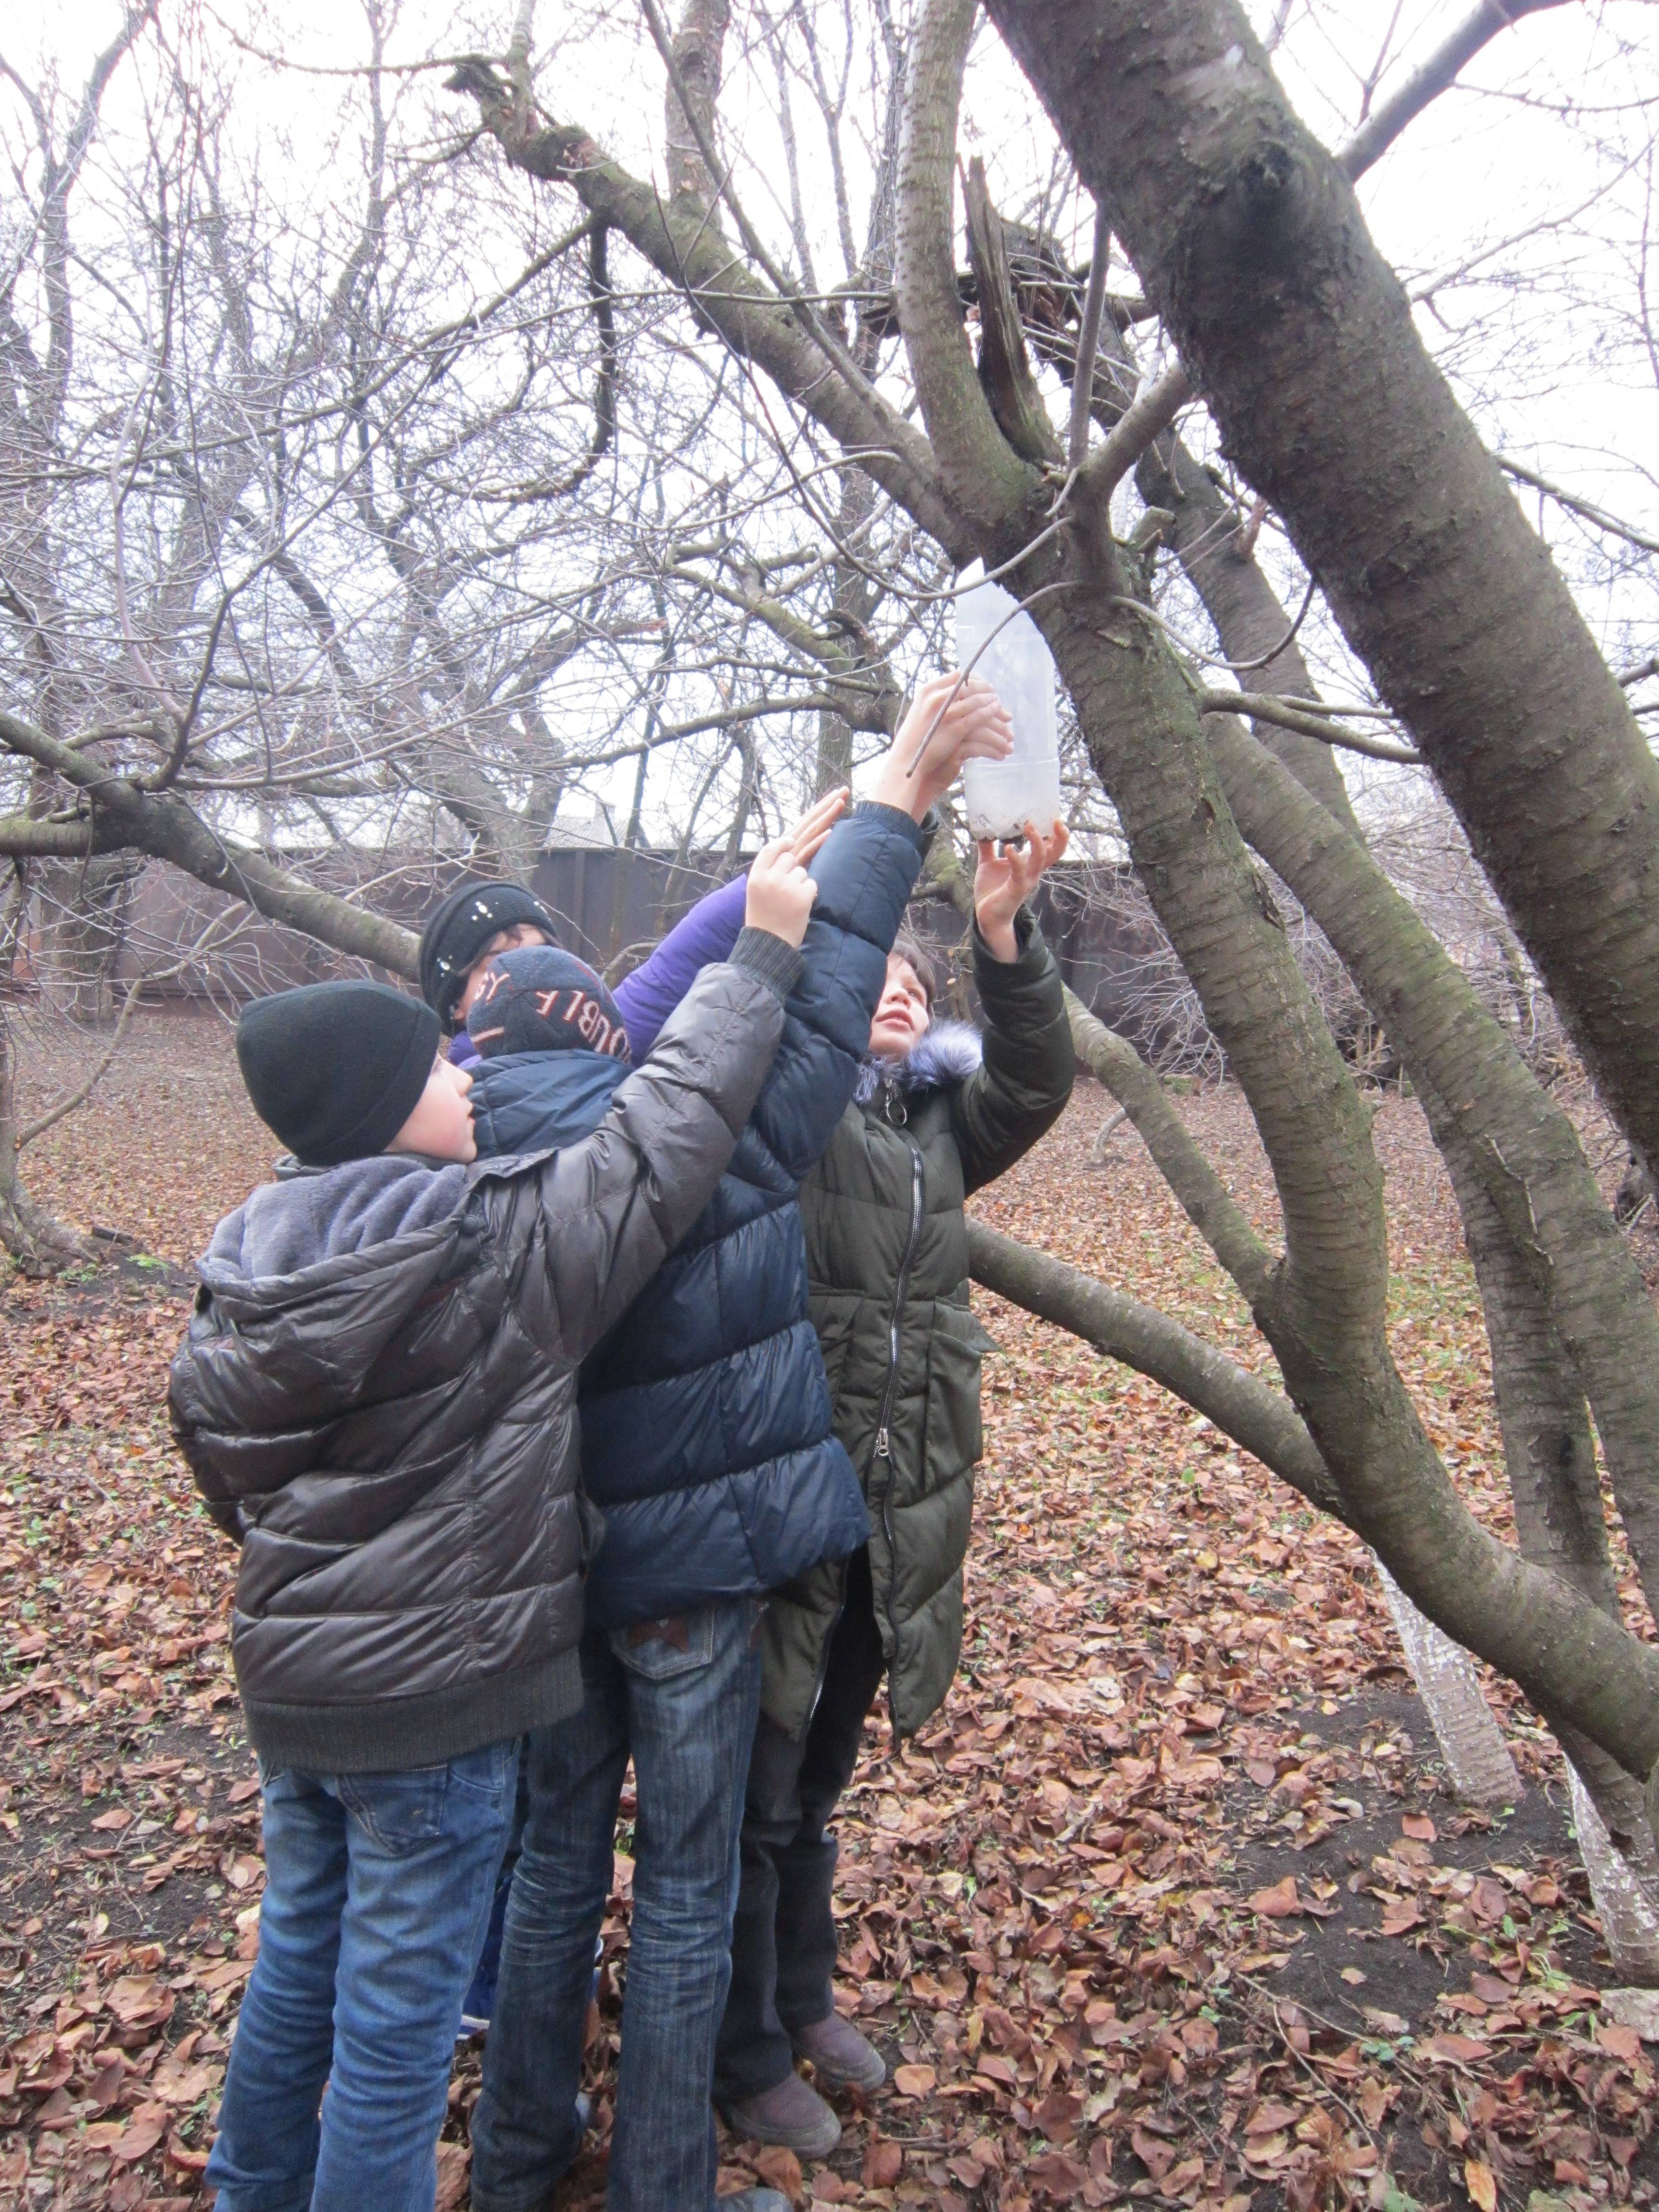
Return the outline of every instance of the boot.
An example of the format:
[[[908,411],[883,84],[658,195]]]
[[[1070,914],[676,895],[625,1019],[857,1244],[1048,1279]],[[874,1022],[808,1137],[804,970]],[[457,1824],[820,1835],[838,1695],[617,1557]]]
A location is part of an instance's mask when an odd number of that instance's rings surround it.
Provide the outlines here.
[[[720,2212],[792,2212],[790,2198],[781,2193],[765,2187],[755,2187],[718,2200]]]
[[[744,2140],[790,2148],[801,2156],[822,2159],[835,2151],[842,2131],[836,2115],[821,2096],[799,2075],[792,2073],[769,2089],[741,2100],[722,2105],[722,2115],[733,2133]]]
[[[879,2087],[886,2078],[886,2066],[875,2048],[850,2021],[834,2010],[822,2021],[791,2032],[791,2042],[797,2057],[811,2061],[820,2082],[829,2088],[854,2087],[868,2091]]]

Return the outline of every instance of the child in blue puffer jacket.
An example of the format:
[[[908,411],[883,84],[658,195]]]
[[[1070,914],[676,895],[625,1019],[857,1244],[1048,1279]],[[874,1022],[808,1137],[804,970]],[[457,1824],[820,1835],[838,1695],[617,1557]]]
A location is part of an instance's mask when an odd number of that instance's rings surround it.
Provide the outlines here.
[[[586,1366],[581,1388],[583,1480],[606,1528],[588,1573],[581,1711],[531,1739],[529,1815],[511,1893],[473,2142],[472,2201],[481,2212],[507,2212],[550,2191],[576,2151],[576,2100],[593,1947],[610,1892],[616,1810],[630,1754],[637,1786],[633,1916],[608,2199],[614,2212],[712,2212],[717,2160],[710,2097],[714,2043],[729,1983],[731,1918],[746,1769],[759,1699],[759,1620],[766,1594],[865,1542],[868,1524],[853,1466],[833,1433],[828,1388],[808,1306],[805,1244],[797,1194],[850,1099],[894,939],[926,849],[920,818],[966,756],[1004,757],[1012,735],[994,694],[967,685],[937,735],[932,769],[905,776],[925,727],[905,725],[872,800],[837,824],[812,867],[818,893],[775,1063],[717,1193],[652,1286]],[[484,969],[469,1011],[475,1127],[481,1156],[568,1143],[599,1121],[629,1064],[623,1013],[592,972],[551,946],[502,952]]]

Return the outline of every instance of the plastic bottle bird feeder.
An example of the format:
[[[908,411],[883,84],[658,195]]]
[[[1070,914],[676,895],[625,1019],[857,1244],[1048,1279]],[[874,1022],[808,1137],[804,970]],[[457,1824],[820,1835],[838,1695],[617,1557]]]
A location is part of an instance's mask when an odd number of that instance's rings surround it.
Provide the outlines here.
[[[969,827],[975,839],[1006,840],[1022,837],[1028,821],[1044,830],[1060,816],[1055,664],[1032,618],[1005,589],[983,579],[981,564],[975,562],[959,579],[956,612],[958,667],[989,682],[1012,717],[1014,731],[1013,750],[1006,761],[969,760],[963,769],[963,792]]]

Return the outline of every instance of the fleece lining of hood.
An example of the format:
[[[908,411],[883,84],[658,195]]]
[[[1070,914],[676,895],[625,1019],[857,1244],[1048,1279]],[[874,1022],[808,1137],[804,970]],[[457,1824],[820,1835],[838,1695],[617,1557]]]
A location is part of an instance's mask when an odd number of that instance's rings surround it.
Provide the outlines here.
[[[860,1063],[855,1096],[860,1105],[873,1099],[884,1083],[893,1083],[902,1094],[910,1095],[966,1082],[982,1065],[983,1048],[981,1033],[969,1024],[942,1020],[932,1025],[901,1062],[872,1056]]]
[[[252,1279],[289,1276],[319,1264],[417,1231],[454,1214],[463,1202],[470,1171],[458,1163],[436,1168],[404,1155],[380,1155],[319,1172],[303,1172],[255,1191],[241,1207],[218,1224],[206,1256],[206,1264]]]

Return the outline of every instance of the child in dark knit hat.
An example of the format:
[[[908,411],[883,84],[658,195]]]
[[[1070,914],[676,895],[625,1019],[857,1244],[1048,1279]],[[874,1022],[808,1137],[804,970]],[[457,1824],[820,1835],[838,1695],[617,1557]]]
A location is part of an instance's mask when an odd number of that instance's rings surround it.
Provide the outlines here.
[[[221,1223],[198,1268],[201,1288],[168,1392],[173,1428],[215,1521],[241,1548],[231,1645],[249,1734],[260,1759],[266,1873],[258,1956],[240,2013],[208,2178],[222,2212],[431,2208],[456,2023],[483,1933],[515,1791],[520,1740],[580,1705],[582,1580],[598,1519],[577,1492],[576,1369],[699,1214],[728,1163],[778,1042],[815,887],[781,840],[750,872],[747,921],[727,963],[705,969],[641,1068],[605,1057],[616,1079],[586,1139],[525,1158],[477,1163],[468,1074],[442,1059],[435,1012],[387,987],[353,981],[289,992],[251,1006],[238,1028],[238,1056],[256,1109],[292,1153],[284,1174]],[[615,1009],[585,990],[572,1020],[598,1039]]]
[[[477,1054],[464,1024],[483,975],[495,957],[507,950],[560,947],[552,916],[524,885],[505,882],[470,882],[448,896],[429,917],[422,931],[419,956],[422,993],[446,1027],[455,1029],[448,1055],[457,1065],[471,1066]],[[705,896],[616,988],[615,1000],[635,1061],[646,1057],[659,1028],[703,965],[723,957],[742,925],[745,884],[741,877]],[[808,823],[822,817],[826,831],[845,794],[835,793],[813,811]]]

